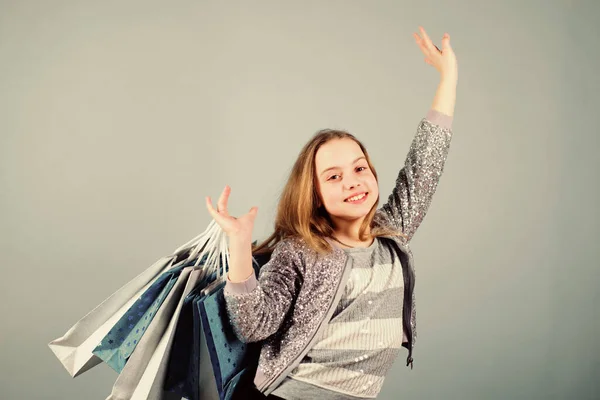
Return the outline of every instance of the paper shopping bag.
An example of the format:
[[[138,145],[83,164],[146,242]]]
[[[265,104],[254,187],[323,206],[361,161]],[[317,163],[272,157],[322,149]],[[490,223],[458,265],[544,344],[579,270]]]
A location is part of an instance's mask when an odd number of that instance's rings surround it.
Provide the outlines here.
[[[161,273],[172,267],[175,255],[167,257],[163,257],[123,286],[88,313],[71,327],[64,335],[52,341],[48,345],[71,376],[75,377],[99,364],[102,360],[93,354],[93,350],[121,317]]]
[[[217,291],[197,303],[202,329],[202,337],[206,342],[206,353],[200,352],[200,376],[206,380],[209,375],[213,376],[219,400],[230,400],[234,398],[244,398],[244,394],[250,389],[247,385],[252,383],[258,364],[260,349],[260,343],[243,343],[235,334],[228,317],[222,286]],[[210,360],[210,365],[204,361]],[[199,388],[202,392],[202,383]],[[210,367],[210,372],[206,370]]]
[[[198,285],[201,275],[201,270],[193,270],[190,274],[176,309],[165,332],[159,342],[142,376],[138,385],[132,395],[130,400],[154,400],[175,399],[180,400],[182,396],[165,390],[164,386],[166,378],[168,363],[171,357],[171,351],[176,327],[178,326],[178,321],[181,316],[181,312],[184,300],[196,285]]]
[[[169,359],[165,383],[165,390],[172,392],[177,393],[182,397],[192,400],[197,400],[197,390],[193,392],[192,387],[197,385],[197,375],[193,372],[198,370],[193,368],[192,363],[199,355],[198,349],[194,347],[194,339],[199,333],[199,327],[194,328],[193,307],[193,302],[200,299],[206,295],[201,294],[206,282],[201,282],[195,286],[184,299],[181,311],[177,323]]]
[[[182,270],[173,288],[169,293],[142,337],[116,380],[111,393],[106,400],[121,400],[130,399],[137,387],[161,339],[165,333],[175,314],[178,305],[182,299],[183,291],[187,285],[188,278],[193,268],[188,267]]]
[[[173,268],[161,274],[158,278],[139,298],[111,329],[93,351],[93,354],[101,359],[118,373],[120,373],[143,335],[167,296],[170,292],[177,281],[180,274],[186,264]]]

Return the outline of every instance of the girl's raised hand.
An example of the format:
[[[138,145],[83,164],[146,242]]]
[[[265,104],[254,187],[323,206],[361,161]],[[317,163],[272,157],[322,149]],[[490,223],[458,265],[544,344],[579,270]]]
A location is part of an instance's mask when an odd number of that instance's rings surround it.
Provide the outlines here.
[[[423,27],[419,26],[421,34],[413,33],[413,35],[417,44],[425,56],[425,62],[430,65],[434,66],[439,73],[444,77],[453,78],[457,78],[457,60],[453,50],[450,44],[450,37],[448,33],[445,33],[442,39],[442,48],[441,50],[433,44]]]
[[[228,236],[229,238],[238,237],[251,240],[252,232],[255,218],[257,214],[258,207],[252,207],[248,213],[238,218],[229,215],[227,208],[227,204],[231,188],[226,185],[218,201],[216,210],[213,208],[211,198],[206,195],[206,203],[208,211],[214,219]]]

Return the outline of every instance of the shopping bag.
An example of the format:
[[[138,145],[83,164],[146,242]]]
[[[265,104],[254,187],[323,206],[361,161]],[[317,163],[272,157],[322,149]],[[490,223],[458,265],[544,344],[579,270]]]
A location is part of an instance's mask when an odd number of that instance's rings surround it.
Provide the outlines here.
[[[190,373],[191,377],[199,376],[197,388],[200,400],[208,397],[223,400],[245,399],[254,379],[260,354],[261,342],[244,344],[236,335],[230,323],[223,292],[225,283],[215,286],[211,293],[194,301],[193,313],[196,344],[191,348],[198,349],[199,354],[195,358],[194,368]],[[267,253],[253,257],[253,265],[255,276],[259,275],[261,267],[269,261],[271,254]],[[196,331],[201,332],[197,336]]]
[[[162,273],[158,278],[135,302],[112,328],[92,352],[118,373],[124,368],[125,364],[157,312],[166,297],[170,292],[177,281],[180,274],[183,268],[187,267],[189,263],[185,264],[171,269]]]
[[[182,270],[173,288],[169,293],[142,337],[116,380],[111,393],[106,400],[119,400],[130,399],[139,383],[161,339],[172,321],[179,303],[181,302],[183,291],[187,285],[188,278],[193,267],[189,267]]]
[[[112,328],[134,303],[149,287],[160,274],[182,261],[196,259],[198,264],[204,257],[208,257],[208,269],[216,256],[228,257],[224,233],[213,219],[205,231],[175,250],[171,256],[161,258],[148,268],[119,289],[79,320],[62,336],[49,342],[48,345],[71,376],[75,377],[99,364],[103,361],[92,352]]]
[[[260,342],[244,343],[236,336],[231,326],[227,312],[222,286],[217,291],[197,303],[198,312],[202,329],[202,337],[206,342],[206,353],[200,352],[199,358],[202,363],[199,374],[206,379],[206,373],[213,376],[219,400],[237,398],[243,398],[243,394],[248,390],[248,384],[253,380],[258,363],[260,351]],[[210,366],[205,361],[210,359]],[[205,371],[208,367],[211,371]]]
[[[191,271],[182,295],[176,309],[166,330],[162,337],[147,366],[138,385],[132,395],[130,400],[154,400],[175,399],[179,400],[183,396],[165,391],[164,386],[167,375],[167,367],[170,359],[175,330],[178,320],[180,316],[184,300],[194,287],[198,284],[202,271],[196,269]]]
[[[198,367],[194,367],[193,363],[197,363],[199,356],[198,348],[194,346],[194,338],[197,338],[200,333],[198,327],[194,328],[193,307],[194,301],[198,301],[207,295],[202,292],[214,282],[220,281],[215,277],[219,274],[213,272],[205,274],[199,282],[184,299],[181,311],[176,326],[169,359],[165,383],[165,390],[178,394],[188,399],[197,399],[198,395],[197,390],[193,390],[192,387],[197,387],[197,373]],[[226,267],[221,264],[218,268],[222,269]],[[202,267],[203,262],[199,263]]]
[[[48,345],[71,376],[75,377],[99,364],[103,361],[93,354],[93,350],[121,317],[161,273],[171,268],[176,255],[163,257],[123,286],[88,313],[71,327],[64,335],[51,341]]]
[[[214,377],[210,372],[212,368],[206,347],[206,342],[203,331],[197,304],[208,296],[204,292],[206,285],[195,287],[184,301],[186,308],[177,328],[179,334],[177,338],[178,342],[173,345],[165,386],[165,390],[176,393],[189,400],[219,399]],[[218,283],[217,288],[224,286],[224,282],[213,281]],[[208,372],[201,375],[200,370]]]
[[[185,298],[181,310],[176,326],[168,363],[164,389],[170,392],[176,393],[185,398],[192,399],[191,384],[190,379],[191,363],[194,357],[193,344],[194,332],[192,302],[201,295],[202,286],[198,283]]]
[[[192,395],[188,400],[220,400],[220,382],[217,382],[213,369],[213,365],[209,355],[208,343],[203,324],[199,305],[205,300],[207,296],[195,300],[193,305],[194,331],[193,361],[191,365],[190,376],[190,382],[192,386]]]

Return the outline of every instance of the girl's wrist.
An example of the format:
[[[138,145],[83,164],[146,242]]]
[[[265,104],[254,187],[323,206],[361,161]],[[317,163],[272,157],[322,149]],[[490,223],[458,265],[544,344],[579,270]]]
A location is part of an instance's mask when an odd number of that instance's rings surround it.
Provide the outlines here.
[[[456,85],[458,80],[457,73],[453,72],[447,72],[440,75],[440,83],[446,85]]]
[[[231,246],[242,247],[248,245],[250,245],[252,240],[251,238],[251,234],[241,233],[238,233],[234,234],[228,235],[229,241],[229,245]]]

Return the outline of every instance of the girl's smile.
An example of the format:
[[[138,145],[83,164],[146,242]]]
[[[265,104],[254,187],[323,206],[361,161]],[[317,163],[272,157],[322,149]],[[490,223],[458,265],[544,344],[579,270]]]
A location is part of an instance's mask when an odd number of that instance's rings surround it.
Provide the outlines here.
[[[365,202],[368,195],[368,192],[363,192],[362,194],[356,195],[349,198],[343,201],[352,204],[361,204]]]

